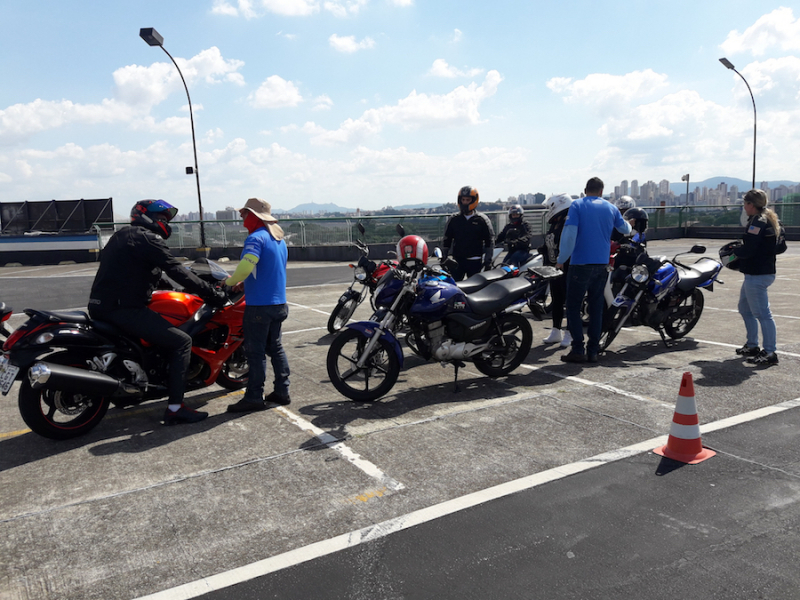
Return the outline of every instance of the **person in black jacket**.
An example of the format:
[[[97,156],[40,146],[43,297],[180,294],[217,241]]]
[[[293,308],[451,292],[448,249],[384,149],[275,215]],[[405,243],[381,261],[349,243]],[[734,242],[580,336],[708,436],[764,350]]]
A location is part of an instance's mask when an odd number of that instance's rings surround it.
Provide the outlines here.
[[[776,248],[777,237],[781,230],[780,222],[775,212],[767,206],[768,201],[765,191],[753,188],[744,195],[743,207],[748,219],[742,245],[733,250],[739,271],[744,274],[744,280],[741,288],[738,309],[744,321],[747,336],[744,346],[736,350],[737,355],[748,357],[747,362],[763,366],[777,365],[779,361],[776,352],[776,326],[770,309],[767,289],[776,279]],[[758,347],[758,331],[760,323],[763,342],[763,350]]]
[[[210,304],[222,304],[226,298],[224,292],[218,291],[185,268],[171,254],[164,240],[172,233],[169,223],[179,210],[162,200],[141,200],[131,210],[131,225],[121,229],[112,236],[101,252],[100,263],[90,294],[89,311],[92,318],[110,323],[128,334],[169,350],[169,405],[165,412],[164,423],[168,425],[201,421],[207,417],[209,413],[194,411],[183,404],[185,374],[189,364],[192,342],[191,337],[148,308],[152,293],[160,279],[163,271],[176,282],[199,295]]]
[[[465,277],[469,277],[479,272],[482,266],[488,269],[491,265],[492,251],[494,244],[494,232],[491,222],[487,216],[475,210],[479,202],[479,195],[478,190],[470,186],[463,186],[459,192],[458,197],[458,204],[460,212],[452,214],[446,223],[443,240],[443,263],[450,255],[459,264],[451,269],[451,274],[454,280],[459,281]]]
[[[519,266],[526,262],[530,259],[530,242],[532,235],[532,231],[530,226],[524,219],[524,209],[518,204],[509,208],[508,214],[509,222],[497,236],[496,241],[497,245],[505,242],[508,252],[503,262],[508,265]]]
[[[549,224],[549,228],[544,238],[544,245],[538,248],[545,266],[556,266],[558,256],[561,236],[569,208],[573,201],[570,195],[562,193],[550,197],[545,203],[547,210],[545,218]],[[569,259],[562,267],[563,275],[550,281],[550,289],[552,313],[552,327],[548,336],[542,340],[546,344],[560,343],[561,347],[565,348],[571,346],[572,338],[568,328],[562,329],[565,313],[565,304],[567,292],[567,274],[569,266]]]

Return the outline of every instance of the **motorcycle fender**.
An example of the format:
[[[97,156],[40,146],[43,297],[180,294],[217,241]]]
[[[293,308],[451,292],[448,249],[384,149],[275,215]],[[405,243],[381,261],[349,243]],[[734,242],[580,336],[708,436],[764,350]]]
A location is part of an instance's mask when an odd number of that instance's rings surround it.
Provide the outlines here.
[[[339,300],[340,303],[344,303],[351,299],[359,300],[362,294],[358,291],[353,289],[349,289],[343,293]]]
[[[350,323],[345,327],[361,332],[366,338],[371,338],[375,330],[379,328],[380,324],[373,321],[362,321],[360,322]],[[384,331],[382,335],[394,348],[401,368],[403,367],[403,353],[399,342],[391,331]]]

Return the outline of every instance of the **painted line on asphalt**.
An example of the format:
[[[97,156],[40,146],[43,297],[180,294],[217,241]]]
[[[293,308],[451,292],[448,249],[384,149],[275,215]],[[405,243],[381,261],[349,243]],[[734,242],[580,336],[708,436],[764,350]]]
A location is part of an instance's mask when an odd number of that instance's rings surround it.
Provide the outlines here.
[[[288,306],[294,306],[300,308],[305,309],[319,313],[328,316],[330,315],[330,311],[323,311],[309,306],[287,301]]]
[[[278,406],[274,409],[302,430],[312,435],[328,448],[337,452],[349,462],[371,477],[376,479],[387,489],[394,491],[405,489],[405,485],[395,480],[387,475],[373,463],[365,459],[346,445],[342,441],[282,406]]]
[[[189,600],[213,591],[217,591],[300,564],[375,540],[515,493],[532,489],[563,478],[650,451],[667,443],[668,435],[662,435],[651,439],[518,479],[419,510],[370,526],[293,550],[222,573],[204,578],[173,588],[138,598],[137,600]],[[800,398],[792,400],[739,415],[700,427],[702,433],[706,433],[755,420],[800,406]]]

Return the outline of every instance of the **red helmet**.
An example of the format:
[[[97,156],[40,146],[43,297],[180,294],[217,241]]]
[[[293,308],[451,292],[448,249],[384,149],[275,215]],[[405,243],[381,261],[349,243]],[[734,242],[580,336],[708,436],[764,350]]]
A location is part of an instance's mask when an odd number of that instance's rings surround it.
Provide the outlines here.
[[[417,258],[427,265],[428,255],[428,250],[426,242],[420,236],[414,235],[408,235],[399,240],[396,249],[398,261],[408,258]]]

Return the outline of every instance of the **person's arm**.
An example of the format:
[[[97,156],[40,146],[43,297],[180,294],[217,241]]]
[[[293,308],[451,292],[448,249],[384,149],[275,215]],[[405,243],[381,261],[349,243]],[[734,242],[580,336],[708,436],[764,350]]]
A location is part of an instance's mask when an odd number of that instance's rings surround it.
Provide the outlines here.
[[[233,274],[224,281],[225,285],[232,287],[242,282],[251,274],[259,260],[257,256],[248,252],[241,259],[239,264]]]
[[[566,225],[563,229],[560,240],[559,253],[557,260],[557,266],[562,265],[568,261],[571,256],[574,249],[577,236],[577,226],[571,225]]]
[[[745,234],[742,239],[743,245],[734,249],[733,254],[739,258],[744,259],[752,258],[761,252],[762,240],[766,234],[767,223],[762,219],[753,219],[747,228]]]
[[[447,258],[450,252],[453,240],[452,238],[451,225],[453,218],[454,218],[452,214],[448,219],[445,225],[445,231],[444,231],[442,243],[443,259]]]
[[[493,256],[494,238],[494,231],[489,217],[485,215],[481,215],[484,219],[486,225],[486,229],[484,241],[484,268],[489,268],[491,265]]]

